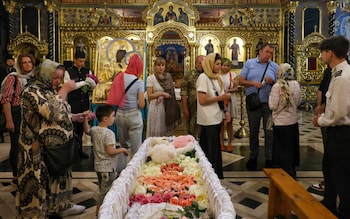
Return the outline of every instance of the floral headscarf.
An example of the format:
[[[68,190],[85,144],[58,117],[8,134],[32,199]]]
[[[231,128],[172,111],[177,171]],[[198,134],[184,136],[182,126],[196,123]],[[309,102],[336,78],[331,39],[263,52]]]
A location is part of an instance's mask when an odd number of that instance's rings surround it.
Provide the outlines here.
[[[221,90],[222,86],[222,82],[220,76],[219,78],[220,73],[219,75],[220,72],[216,73],[213,72],[214,62],[215,64],[215,58],[217,54],[215,53],[209,53],[202,62],[202,66],[205,74],[211,79],[215,79],[218,80],[220,87]]]
[[[126,71],[124,72],[126,73],[119,73],[114,79],[108,96],[107,103],[110,104],[119,106],[123,107],[125,104],[125,93],[124,78],[124,74],[130,74],[134,75],[138,78],[140,77],[143,71],[143,63],[139,55],[135,54],[130,58]]]
[[[59,65],[62,65],[59,63],[55,62],[48,59],[42,62],[42,64],[38,67],[38,71],[36,75],[36,82],[34,83],[38,83],[42,84],[48,88],[51,89],[52,85],[52,81],[54,74],[55,71]]]
[[[289,86],[288,81],[296,79],[294,77],[294,71],[290,64],[286,63],[284,63],[279,65],[277,76],[277,83],[281,84],[280,85],[280,104],[283,106],[288,107],[294,105],[295,105],[293,98],[293,94]]]

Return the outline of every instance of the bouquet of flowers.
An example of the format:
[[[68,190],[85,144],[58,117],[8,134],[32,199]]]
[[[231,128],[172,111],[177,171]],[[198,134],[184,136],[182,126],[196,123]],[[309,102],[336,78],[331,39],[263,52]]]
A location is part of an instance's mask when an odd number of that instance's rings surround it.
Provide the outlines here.
[[[89,88],[94,89],[96,85],[99,81],[97,77],[95,75],[91,74],[86,74],[86,78],[84,82],[84,84],[81,88],[84,93],[88,92]]]

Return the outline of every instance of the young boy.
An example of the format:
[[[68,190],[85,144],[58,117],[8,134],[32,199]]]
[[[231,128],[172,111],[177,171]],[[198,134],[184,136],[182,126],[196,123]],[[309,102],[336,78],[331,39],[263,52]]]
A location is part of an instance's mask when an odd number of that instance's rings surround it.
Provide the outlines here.
[[[88,115],[84,121],[84,131],[87,135],[91,136],[92,143],[94,147],[94,167],[98,177],[99,193],[99,198],[97,202],[96,211],[96,215],[98,215],[99,209],[107,192],[108,192],[113,182],[116,177],[116,163],[115,159],[117,154],[123,153],[128,157],[128,150],[122,147],[120,148],[115,148],[116,143],[115,136],[114,132],[107,127],[110,126],[114,123],[115,119],[115,113],[114,108],[110,105],[105,104],[98,107],[96,111],[96,116],[99,122],[99,126],[90,127],[88,122],[89,120]]]

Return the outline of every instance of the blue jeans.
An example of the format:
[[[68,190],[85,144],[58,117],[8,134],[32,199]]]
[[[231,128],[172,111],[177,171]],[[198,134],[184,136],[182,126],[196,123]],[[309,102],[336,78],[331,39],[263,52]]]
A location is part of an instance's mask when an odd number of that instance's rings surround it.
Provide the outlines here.
[[[118,109],[116,116],[116,122],[119,140],[122,147],[129,149],[131,149],[131,157],[135,154],[141,145],[142,143],[143,121],[141,112],[137,107],[129,109]],[[126,166],[127,161],[127,157],[123,154],[119,154],[118,157],[117,168],[117,172],[120,173]]]
[[[272,112],[269,108],[268,104],[264,102],[264,104],[256,109],[252,110],[247,110],[248,120],[249,124],[249,128],[250,152],[250,159],[255,159],[258,157],[259,149],[259,133],[261,118],[263,118],[263,126],[265,137],[265,159],[267,160],[271,160],[272,158],[273,135],[273,130],[267,130],[266,127],[267,120],[269,116],[270,116]]]

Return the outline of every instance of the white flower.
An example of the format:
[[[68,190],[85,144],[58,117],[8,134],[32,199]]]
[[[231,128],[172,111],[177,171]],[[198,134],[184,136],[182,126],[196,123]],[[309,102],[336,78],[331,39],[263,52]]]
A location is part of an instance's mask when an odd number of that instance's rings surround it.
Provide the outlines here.
[[[139,184],[137,184],[134,188],[132,193],[135,194],[146,194],[147,192],[147,191],[146,187],[143,186]]]

